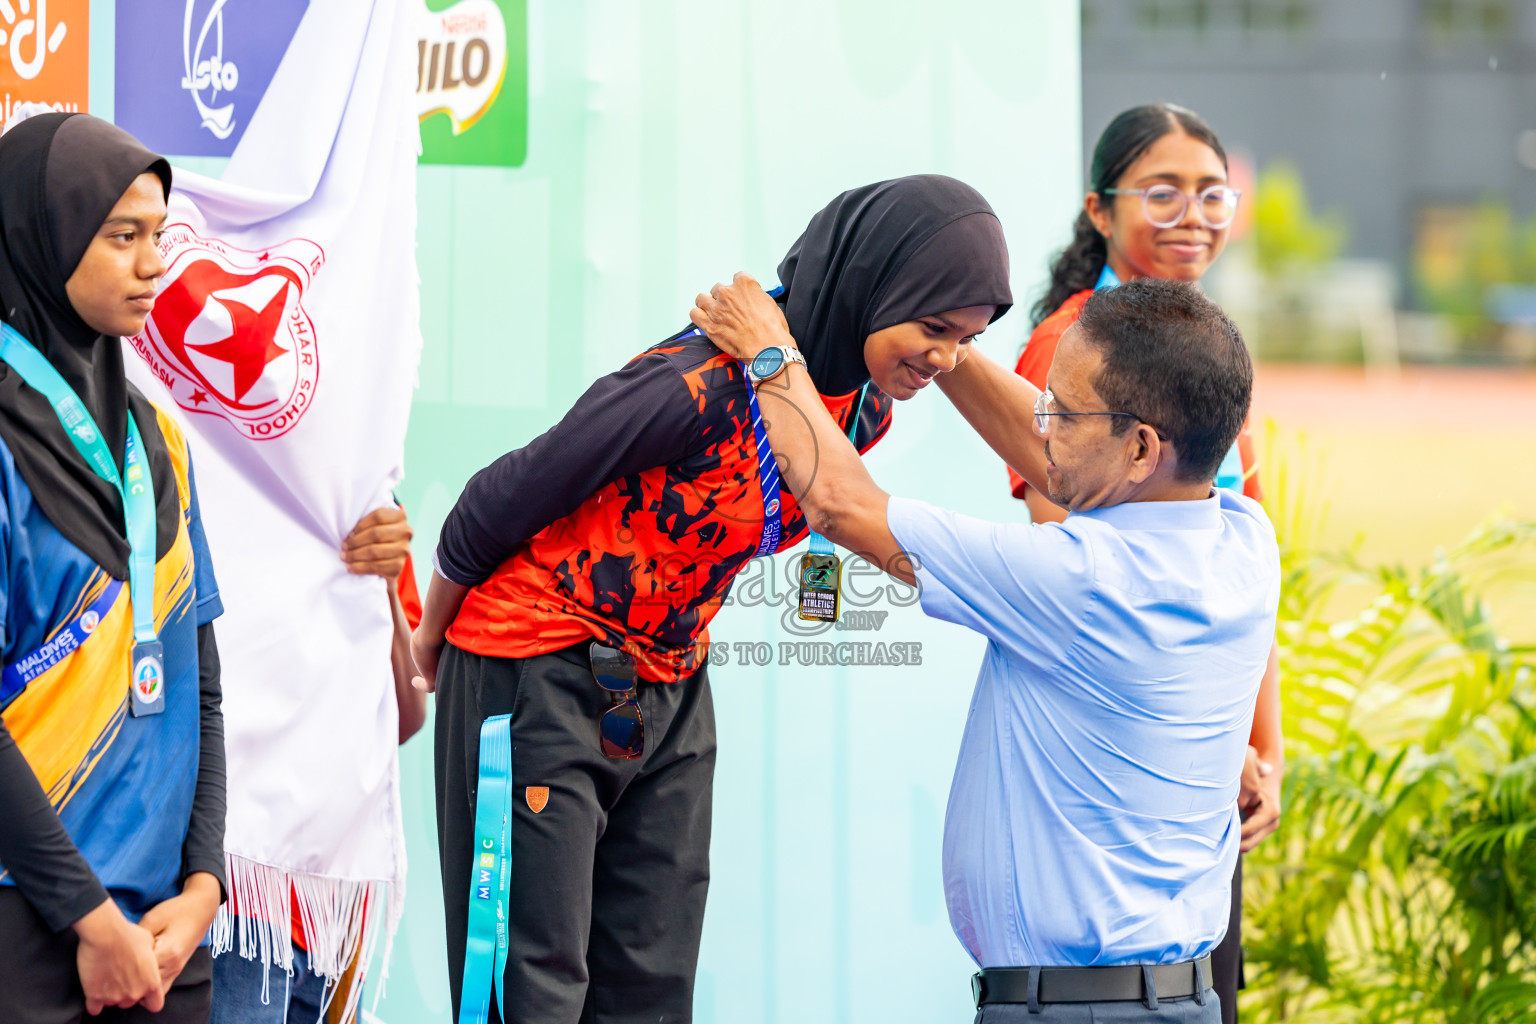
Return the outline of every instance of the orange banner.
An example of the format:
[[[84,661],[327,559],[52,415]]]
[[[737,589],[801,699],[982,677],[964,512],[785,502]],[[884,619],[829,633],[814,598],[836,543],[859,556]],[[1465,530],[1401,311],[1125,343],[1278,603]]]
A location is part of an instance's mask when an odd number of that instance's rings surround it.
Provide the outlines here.
[[[89,0],[0,0],[0,120],[8,118],[15,105],[26,102],[42,102],[56,110],[85,112],[88,108],[89,74]]]

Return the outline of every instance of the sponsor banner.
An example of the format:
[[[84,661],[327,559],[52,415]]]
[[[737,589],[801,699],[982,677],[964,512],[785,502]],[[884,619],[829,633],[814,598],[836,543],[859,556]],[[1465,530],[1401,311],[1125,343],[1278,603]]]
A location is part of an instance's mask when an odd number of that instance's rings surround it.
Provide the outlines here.
[[[231,156],[270,83],[308,6],[307,0],[136,0],[118,3],[115,30],[115,121],[154,150],[174,155]]]
[[[32,102],[46,104],[56,111],[88,112],[89,73],[89,0],[3,0],[0,4],[0,125],[18,104]]]
[[[418,24],[416,52],[416,99],[422,138],[421,163],[520,167],[527,155],[527,43],[526,0],[431,0],[423,5]]]

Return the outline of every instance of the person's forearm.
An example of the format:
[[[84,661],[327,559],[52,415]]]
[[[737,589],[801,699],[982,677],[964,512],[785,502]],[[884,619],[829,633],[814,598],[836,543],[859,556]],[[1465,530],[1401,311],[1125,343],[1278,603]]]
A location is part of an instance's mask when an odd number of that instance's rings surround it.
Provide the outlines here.
[[[227,803],[226,758],[222,712],[221,667],[213,623],[206,623],[197,629],[199,677],[199,759],[192,809],[182,850],[182,876],[184,880],[196,873],[208,873],[223,891],[226,871],[224,844]]]
[[[109,900],[108,894],[64,828],[24,754],[0,720],[0,863],[21,893],[52,931],[66,928]]]
[[[430,644],[440,645],[446,640],[446,632],[453,622],[470,588],[453,582],[434,571],[423,606],[422,619],[416,631],[418,637]]]
[[[472,586],[484,581],[530,537],[569,514],[600,489],[625,476],[678,461],[698,444],[698,409],[683,377],[663,355],[638,356],[623,368],[596,380],[556,425],[519,450],[504,455],[472,477],[440,528],[434,567],[450,581]]]
[[[1033,430],[1034,403],[1040,392],[1028,381],[991,360],[973,346],[973,350],[954,369],[935,378],[940,388],[977,432],[1008,465],[1013,467],[1032,487],[1043,494],[1048,492],[1045,470],[1044,442]]]
[[[389,597],[394,626],[391,648],[391,663],[399,717],[398,741],[401,745],[420,730],[425,721],[427,713],[426,695],[414,688],[411,681],[416,672],[410,649],[411,630],[394,585],[389,585]]]
[[[1284,758],[1284,747],[1278,657],[1278,644],[1272,647],[1258,695],[1249,744],[1255,748],[1262,760],[1270,764],[1276,772],[1283,770]]]
[[[807,370],[794,363],[784,373],[756,389],[770,445],[779,464],[782,479],[800,505],[811,528],[888,570],[898,565],[898,548],[886,522],[886,508],[889,497],[872,479],[856,451],[823,404]]]

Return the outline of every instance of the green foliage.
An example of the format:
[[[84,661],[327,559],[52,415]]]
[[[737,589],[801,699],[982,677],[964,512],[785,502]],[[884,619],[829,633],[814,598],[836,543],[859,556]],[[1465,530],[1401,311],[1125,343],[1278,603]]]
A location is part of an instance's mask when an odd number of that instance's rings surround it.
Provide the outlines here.
[[[1318,217],[1311,212],[1301,175],[1293,164],[1277,162],[1269,165],[1258,175],[1252,199],[1252,225],[1256,263],[1262,272],[1273,279],[1299,269],[1314,269],[1326,265],[1338,255],[1347,238],[1347,228],[1341,219],[1333,215]]]
[[[1413,276],[1419,303],[1425,310],[1448,318],[1465,345],[1495,337],[1499,328],[1489,320],[1488,301],[1491,290],[1500,285],[1536,285],[1536,216],[1520,223],[1504,199],[1491,198],[1467,209],[1449,208],[1427,212],[1428,224],[1422,224],[1413,256]]]
[[[1249,986],[1242,1003],[1245,1021],[1536,1023],[1536,649],[1511,646],[1495,629],[1483,594],[1491,580],[1515,571],[1536,579],[1536,521],[1497,519],[1423,569],[1362,565],[1353,553],[1323,553],[1312,547],[1317,521],[1314,471],[1295,476],[1291,459],[1271,482],[1271,510],[1280,537],[1285,584],[1279,618],[1287,763],[1281,828],[1246,859],[1245,943]],[[1364,588],[1371,596],[1360,613],[1341,619],[1329,610]]]
[[[1461,333],[1466,334],[1482,329],[1488,292],[1495,285],[1507,283],[1529,283],[1536,279],[1536,221],[1519,230],[1506,202],[1488,200],[1468,210],[1439,236],[1422,237],[1414,253],[1414,280],[1424,309],[1450,317]]]

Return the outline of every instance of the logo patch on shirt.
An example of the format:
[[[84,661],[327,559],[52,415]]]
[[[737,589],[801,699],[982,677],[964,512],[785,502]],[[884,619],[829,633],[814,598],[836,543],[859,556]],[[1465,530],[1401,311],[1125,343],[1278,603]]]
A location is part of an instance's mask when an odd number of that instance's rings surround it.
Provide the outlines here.
[[[542,811],[547,804],[549,795],[548,787],[542,786],[537,787],[529,786],[525,791],[527,805],[536,814]]]

